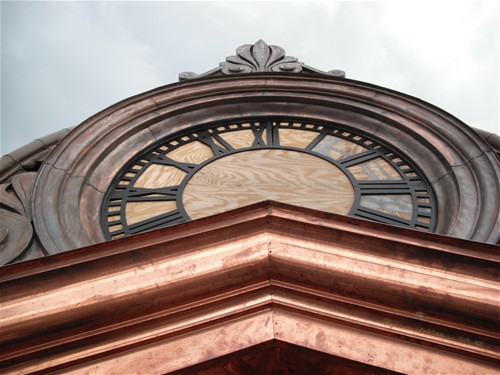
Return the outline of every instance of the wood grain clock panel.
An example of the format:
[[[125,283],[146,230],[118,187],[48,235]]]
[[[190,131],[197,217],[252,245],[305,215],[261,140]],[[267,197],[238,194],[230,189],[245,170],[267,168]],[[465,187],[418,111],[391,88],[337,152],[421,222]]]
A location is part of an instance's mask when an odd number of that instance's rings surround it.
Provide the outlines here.
[[[395,150],[371,137],[338,127],[334,124],[284,119],[231,121],[196,128],[190,132],[176,135],[160,142],[153,148],[141,153],[130,162],[115,179],[108,191],[102,208],[102,226],[107,238],[112,239],[212,215],[260,201],[269,199],[329,212],[354,216],[385,223],[428,231],[432,231],[435,220],[433,196],[429,185],[409,160]]]

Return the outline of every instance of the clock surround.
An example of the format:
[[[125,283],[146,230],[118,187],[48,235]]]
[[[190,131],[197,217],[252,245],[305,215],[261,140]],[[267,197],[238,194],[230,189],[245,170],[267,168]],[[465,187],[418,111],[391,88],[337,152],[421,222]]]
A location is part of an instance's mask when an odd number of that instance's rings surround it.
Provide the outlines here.
[[[202,77],[165,86],[125,100],[110,107],[90,118],[66,136],[46,159],[38,173],[33,199],[33,224],[41,245],[50,254],[99,243],[106,240],[101,223],[102,206],[107,192],[114,179],[130,161],[132,155],[155,146],[161,140],[193,131],[203,124],[221,123],[230,119],[246,119],[285,118],[306,119],[318,123],[334,123],[345,129],[372,136],[382,143],[399,152],[414,162],[432,189],[434,196],[436,220],[433,232],[449,236],[494,243],[500,240],[499,198],[500,190],[498,179],[500,173],[496,157],[490,146],[472,129],[447,113],[423,101],[392,90],[353,80],[310,73],[263,72],[237,75]]]

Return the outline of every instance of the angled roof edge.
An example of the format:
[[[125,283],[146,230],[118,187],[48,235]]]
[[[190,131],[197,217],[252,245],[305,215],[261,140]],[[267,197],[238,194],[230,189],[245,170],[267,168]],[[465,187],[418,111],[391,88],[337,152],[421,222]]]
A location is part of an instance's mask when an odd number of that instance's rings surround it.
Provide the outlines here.
[[[114,240],[100,243],[18,263],[11,264],[0,267],[0,282],[33,275],[90,260],[96,260],[123,253],[145,246],[157,245],[176,240],[185,240],[191,236],[209,233],[226,228],[272,217],[281,218],[290,222],[303,223],[315,226],[338,230],[368,239],[390,241],[383,247],[389,249],[392,243],[402,246],[416,246],[426,251],[437,254],[449,254],[461,258],[464,262],[483,261],[500,262],[500,256],[497,245],[404,228],[380,223],[343,215],[331,213],[270,200],[267,200],[233,210],[168,227],[137,234]]]
[[[179,74],[179,81],[204,77],[231,75],[248,73],[271,72],[294,73],[312,73],[328,75],[337,78],[345,78],[345,72],[341,70],[333,70],[326,72],[320,70],[309,66],[299,61],[297,57],[286,56],[286,52],[282,47],[268,44],[262,40],[258,40],[254,45],[248,44],[240,46],[236,51],[236,55],[226,57],[226,61],[220,63],[218,67],[202,74],[198,74],[191,72],[183,72]]]
[[[165,373],[272,339],[276,339],[395,371],[410,373],[486,373],[492,370],[498,341],[495,337],[498,283],[495,277],[499,264],[495,246],[412,231],[273,202],[261,203],[168,228],[5,267],[0,272],[3,308],[1,314],[3,352],[0,362],[5,374],[63,369],[74,371],[116,369],[147,372],[147,368]],[[339,347],[340,342],[359,342],[364,344]]]

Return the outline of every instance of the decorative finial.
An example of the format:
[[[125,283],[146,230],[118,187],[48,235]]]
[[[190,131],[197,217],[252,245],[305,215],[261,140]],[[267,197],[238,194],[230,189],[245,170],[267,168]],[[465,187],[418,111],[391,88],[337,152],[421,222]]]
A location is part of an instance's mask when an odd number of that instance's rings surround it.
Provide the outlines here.
[[[267,72],[314,73],[325,74],[339,78],[345,78],[345,72],[338,70],[334,70],[327,72],[321,71],[308,66],[301,62],[295,57],[287,56],[285,51],[282,47],[271,45],[267,45],[262,39],[252,45],[248,44],[240,47],[235,51],[237,55],[227,57],[225,62],[221,62],[217,68],[202,74],[198,74],[191,72],[184,72],[179,74],[180,81],[201,77],[223,75],[230,75],[246,73]]]

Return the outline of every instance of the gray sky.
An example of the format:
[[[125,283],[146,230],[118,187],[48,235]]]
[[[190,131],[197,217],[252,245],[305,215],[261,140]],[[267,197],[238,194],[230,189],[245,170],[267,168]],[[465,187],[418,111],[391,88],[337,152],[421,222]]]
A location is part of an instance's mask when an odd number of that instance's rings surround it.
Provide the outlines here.
[[[5,154],[37,138],[67,127],[75,126],[97,112],[127,97],[176,81],[178,74],[183,71],[202,73],[215,67],[242,44],[251,44],[261,39],[284,48],[288,55],[297,57],[309,65],[322,70],[342,69],[346,71],[347,77],[391,88],[420,98],[449,112],[471,126],[499,133],[499,8],[496,1],[479,2],[463,1],[333,2],[42,2],[11,2],[1,1],[1,155]]]

